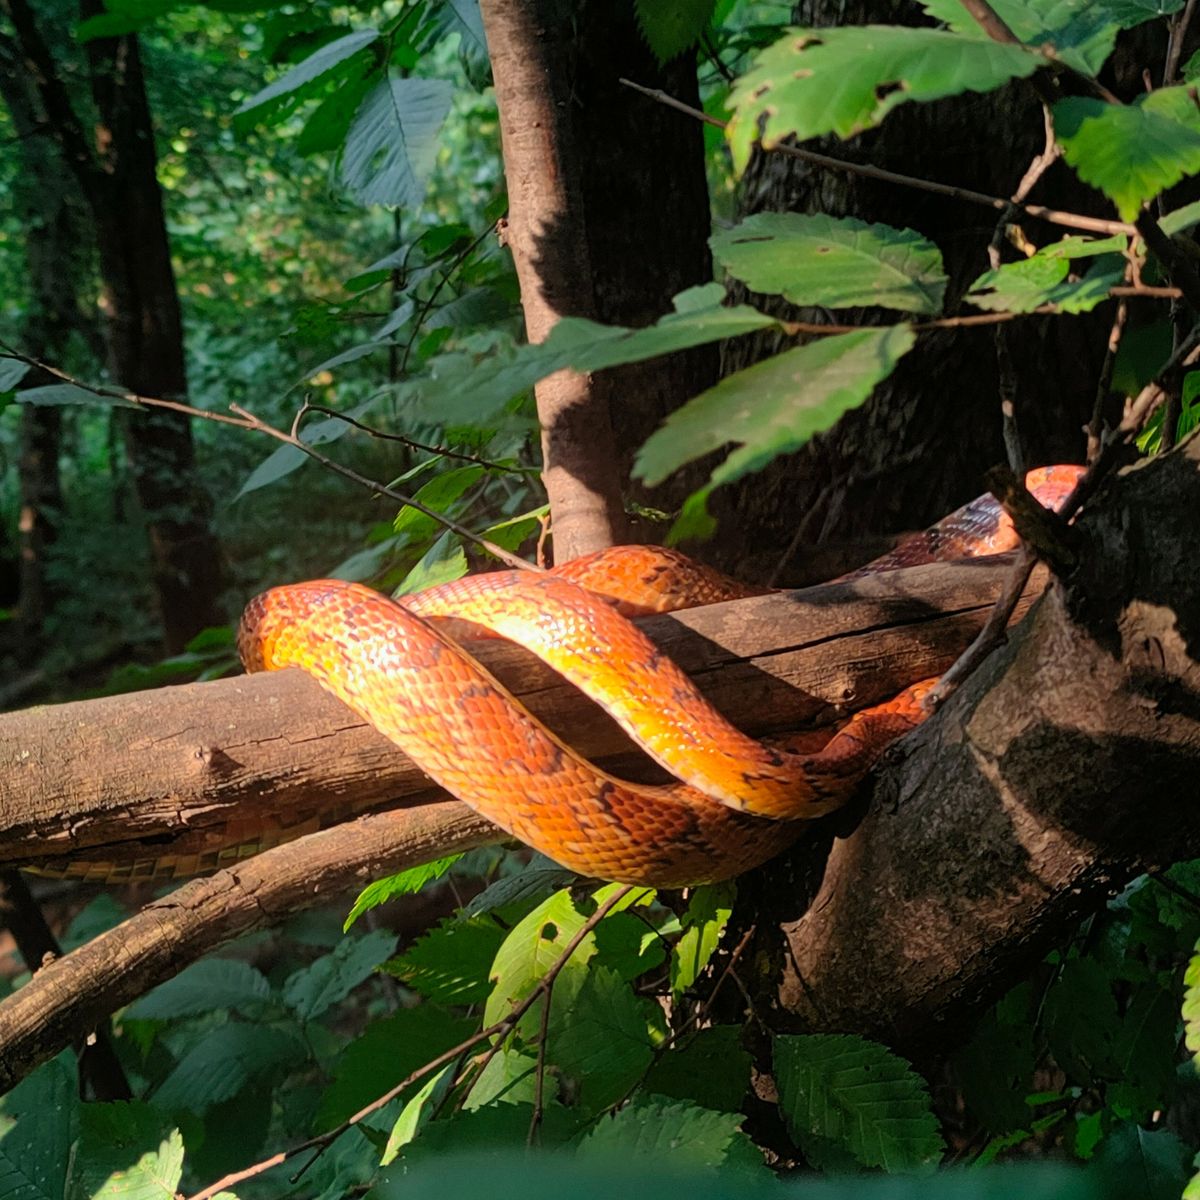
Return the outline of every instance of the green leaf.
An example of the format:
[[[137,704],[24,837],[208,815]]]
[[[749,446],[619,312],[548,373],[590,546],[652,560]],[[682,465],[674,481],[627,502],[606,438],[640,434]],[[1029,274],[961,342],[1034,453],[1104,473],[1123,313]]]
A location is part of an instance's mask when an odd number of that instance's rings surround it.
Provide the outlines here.
[[[1016,1024],[1002,1021],[994,1009],[981,1020],[970,1041],[953,1056],[953,1067],[967,1108],[992,1136],[1006,1134],[1027,1126],[1032,1116],[1025,1098],[1032,1089],[1033,1074],[1037,1059],[1033,1041],[1032,1021],[1026,1020]]]
[[[575,873],[559,866],[539,853],[516,874],[499,879],[470,901],[463,910],[464,916],[471,917],[508,907],[532,902],[560,889],[575,880]]]
[[[447,1118],[431,1121],[424,1126],[417,1138],[405,1147],[403,1163],[395,1165],[381,1174],[380,1183],[386,1185],[389,1181],[400,1182],[400,1188],[380,1187],[370,1194],[401,1197],[407,1194],[403,1187],[410,1165],[454,1157],[465,1152],[500,1152],[520,1147],[523,1154],[533,1121],[532,1104],[496,1103],[484,1107],[460,1111]],[[579,1118],[558,1104],[547,1104],[538,1128],[538,1144],[543,1147],[560,1145],[572,1137]],[[473,1194],[453,1189],[449,1195],[466,1197]],[[473,1195],[487,1196],[491,1193],[486,1189]]]
[[[1185,989],[1182,1008],[1186,1046],[1200,1065],[1200,944],[1198,944],[1187,966],[1184,978]]]
[[[214,1105],[234,1096],[250,1083],[273,1077],[283,1069],[304,1061],[308,1055],[305,1045],[291,1032],[269,1026],[229,1023],[213,1029],[196,1042],[154,1092],[152,1102],[156,1108],[171,1112],[183,1110],[201,1114]]]
[[[1052,45],[1058,58],[1077,71],[1095,76],[1111,52],[1120,29],[1139,24],[1156,15],[1144,8],[1137,10],[1133,4],[1096,3],[1092,0],[994,0],[992,8],[1022,43],[1035,49],[1047,44]],[[957,0],[921,0],[922,6],[935,19],[945,21],[955,33],[984,40],[989,36]],[[1130,11],[1117,13],[1118,6]]]
[[[987,271],[975,281],[966,299],[977,307],[991,311],[1031,312],[1042,306],[1052,306],[1062,312],[1077,313],[1089,311],[1108,298],[1111,289],[1123,283],[1126,261],[1121,255],[1105,254],[1095,259],[1081,280],[1068,280],[1069,260],[1061,253],[1039,254]]]
[[[320,78],[345,62],[366,47],[376,42],[380,36],[379,30],[371,28],[366,28],[347,34],[322,46],[314,53],[247,100],[236,110],[237,114],[246,113],[282,96],[289,94]]]
[[[385,1166],[394,1160],[404,1146],[411,1142],[432,1117],[435,1110],[454,1086],[457,1074],[452,1062],[430,1078],[405,1105],[391,1128],[380,1163]]]
[[[451,582],[466,575],[469,569],[465,553],[458,535],[446,530],[435,541],[394,590],[393,595],[398,596],[419,592],[446,582]]]
[[[716,0],[635,0],[634,8],[639,29],[660,64],[665,64],[695,44],[707,27],[713,15]]]
[[[878,1044],[856,1036],[838,1035],[776,1036],[774,1043],[774,1069],[780,1096],[780,1108],[790,1132],[807,1155],[816,1148],[819,1163],[822,1142],[848,1153],[862,1166],[882,1168],[888,1172],[932,1169],[945,1149],[925,1084],[905,1061]]]
[[[384,969],[430,1000],[447,1005],[468,1005],[485,1001],[491,989],[489,970],[506,935],[505,930],[489,917],[482,916],[463,920],[448,918],[418,939],[407,951],[386,963]]]
[[[207,959],[193,964],[174,977],[131,1004],[124,1014],[131,1018],[145,1020],[171,1020],[204,1014],[218,1010],[237,1011],[249,1016],[260,1015],[265,1005],[270,1003],[272,994],[269,982],[258,970],[239,960]]]
[[[409,393],[413,406],[441,425],[471,424],[494,415],[514,398],[528,392],[537,381],[565,368],[589,372],[645,360],[775,326],[776,320],[746,305],[724,306],[724,288],[716,283],[686,290],[674,298],[675,310],[650,326],[637,329],[604,325],[581,318],[564,318],[555,325],[548,338],[540,344],[515,346],[502,353],[493,349],[483,358],[458,353],[441,355],[429,362],[430,375],[413,380]]]
[[[693,890],[683,917],[684,932],[672,949],[670,969],[671,991],[677,996],[692,987],[706,966],[717,946],[731,913],[736,891],[736,883],[728,882],[701,886]]]
[[[420,487],[413,498],[425,506],[439,512],[445,512],[484,475],[486,468],[480,465],[467,465],[446,469]],[[403,506],[393,521],[393,531],[398,534],[404,533],[414,542],[430,537],[440,528],[435,519],[413,507]]]
[[[586,918],[576,907],[569,892],[564,889],[554,894],[532,911],[511,930],[497,952],[490,973],[494,987],[488,999],[484,1015],[484,1026],[490,1026],[507,1017],[516,1005],[528,995],[560,956],[566,945],[582,926]],[[576,950],[572,962],[576,967],[584,965],[595,952],[594,936],[588,936]]]
[[[16,393],[18,403],[40,406],[61,406],[78,404],[104,407],[139,408],[136,404],[115,393],[110,393],[102,389],[95,390],[68,383],[61,383],[25,389]]]
[[[637,997],[616,971],[593,962],[587,969],[565,970],[557,976],[552,993],[547,1046],[547,1059],[578,1083],[583,1110],[597,1112],[622,1098],[645,1073],[653,1059],[650,1031],[653,1017],[651,1002]]]
[[[426,179],[435,162],[439,133],[453,97],[453,85],[446,80],[411,77],[384,79],[367,95],[350,126],[340,160],[339,178],[363,205],[418,206],[423,199]]]
[[[730,376],[671,414],[639,451],[633,472],[647,483],[655,484],[683,465],[732,442],[738,445],[710,475],[709,489],[763,468],[773,458],[803,446],[812,435],[831,426],[844,412],[862,403],[914,344],[915,336],[906,325],[862,330],[821,339],[783,353]],[[703,489],[695,506],[703,511],[708,489]]]
[[[323,955],[310,965],[294,972],[285,982],[282,991],[282,999],[302,1021],[310,1021],[344,998],[360,983],[371,975],[395,950],[396,935],[388,930],[375,930],[361,937],[346,936],[330,953]]]
[[[478,1028],[477,1021],[454,1016],[432,1005],[423,1004],[415,1008],[401,1010],[388,1017],[374,1022],[344,1050],[333,1072],[333,1080],[321,1099],[314,1125],[318,1131],[332,1128],[399,1083],[417,1069],[470,1037]],[[405,1095],[412,1096],[423,1084],[423,1080],[412,1086]]]
[[[1200,201],[1195,201],[1165,215],[1160,219],[1159,223],[1164,232],[1171,236],[1190,228],[1200,221]]]
[[[61,1058],[44,1064],[3,1100],[3,1111],[0,1115],[0,1196],[5,1200],[64,1200],[80,1106],[73,1066],[68,1067]],[[13,1123],[10,1116],[15,1113],[18,1119]]]
[[[643,1084],[644,1092],[692,1101],[706,1108],[726,1112],[738,1112],[750,1083],[751,1055],[741,1044],[741,1029],[735,1026],[721,1025],[700,1030],[680,1046],[666,1051],[650,1069]]]
[[[756,213],[732,229],[714,234],[710,242],[715,259],[756,293],[779,294],[797,304],[834,307],[877,306],[929,314],[940,312],[947,280],[938,247],[914,231],[822,214]]]
[[[1101,190],[1113,201],[1123,221],[1134,221],[1143,204],[1187,176],[1200,170],[1200,116],[1185,86],[1160,89],[1137,98],[1130,105],[1112,105],[1096,99],[1075,96],[1053,105],[1054,125],[1064,156],[1082,179]]]
[[[182,1136],[153,1106],[141,1102],[86,1104],[81,1111],[81,1135],[77,1184],[89,1200],[174,1200],[182,1174],[184,1147]]]
[[[1177,1200],[1190,1174],[1189,1166],[1192,1153],[1173,1132],[1166,1130],[1149,1132],[1130,1123],[1122,1126],[1104,1140],[1094,1160],[1096,1173],[1105,1180],[1110,1195],[1136,1197],[1140,1200]]]
[[[742,1114],[712,1111],[687,1102],[650,1096],[638,1098],[611,1116],[602,1119],[579,1143],[577,1155],[582,1160],[612,1161],[617,1159],[648,1160],[657,1165],[682,1169],[723,1168],[730,1159],[739,1170],[749,1160],[746,1153],[757,1157],[763,1178],[770,1178],[758,1150],[741,1131]]]
[[[537,1060],[533,1055],[510,1048],[501,1050],[487,1064],[474,1083],[463,1107],[469,1109],[479,1108],[497,1101],[513,1104],[532,1104],[536,1097],[536,1080]]]
[[[0,354],[0,392],[9,391],[15,388],[31,369],[30,365],[17,359]]]
[[[348,931],[358,918],[364,913],[396,898],[417,893],[428,883],[440,878],[461,858],[461,853],[452,855],[410,868],[397,874],[372,882],[357,897],[343,925],[343,932]]]
[[[1153,984],[1138,986],[1129,1002],[1112,1050],[1118,1069],[1118,1081],[1108,1089],[1108,1104],[1131,1114],[1135,1121],[1149,1121],[1154,1111],[1167,1109],[1176,1090],[1177,1078],[1175,1061],[1178,1038],[1177,998],[1173,991]]]
[[[843,139],[878,125],[891,110],[904,102],[934,100],[968,91],[987,92],[1012,79],[1031,75],[1045,60],[1022,47],[965,37],[933,29],[878,26],[789,30],[784,38],[756,55],[753,66],[735,84],[729,102],[735,113],[726,128],[735,168],[740,175],[759,136],[768,150],[790,135],[803,140],[833,132]]]
[[[1114,1046],[1120,1034],[1120,1022],[1109,978],[1104,969],[1092,958],[1074,958],[1063,964],[1060,974],[1048,991],[1043,1008],[1043,1024],[1051,1053],[1073,1081],[1091,1087],[1097,1075],[1115,1079],[1117,1069],[1114,1057]]]

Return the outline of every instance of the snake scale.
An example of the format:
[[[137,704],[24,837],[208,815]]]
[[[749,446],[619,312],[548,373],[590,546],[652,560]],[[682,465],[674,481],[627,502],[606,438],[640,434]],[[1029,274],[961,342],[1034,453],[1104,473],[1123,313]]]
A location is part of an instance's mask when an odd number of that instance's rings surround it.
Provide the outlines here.
[[[710,706],[690,680],[629,618],[762,594],[670,549],[622,545],[541,572],[503,571],[473,576],[395,600],[357,583],[325,579],[273,588],[250,601],[242,618],[237,645],[247,672],[300,667],[403,750],[432,780],[516,837],[581,875],[666,888],[698,884],[732,877],[775,856],[798,838],[807,821],[842,806],[885,749],[925,718],[922,699],[935,681],[916,683],[885,703],[859,712],[815,750],[812,732],[763,743],[741,733]],[[676,781],[654,786],[622,781],[592,765],[546,728],[474,658],[464,646],[477,636],[502,636],[523,644],[601,705],[650,757],[669,771]],[[1000,553],[1017,545],[1011,523],[991,497],[981,497],[852,575],[874,573],[919,563]],[[1028,473],[1027,487],[1047,507],[1058,507],[1078,478],[1082,468],[1056,465]],[[212,865],[244,856],[274,841],[240,826]],[[128,877],[118,865],[90,863],[87,879]],[[179,864],[166,854],[150,864],[150,876],[179,874]]]

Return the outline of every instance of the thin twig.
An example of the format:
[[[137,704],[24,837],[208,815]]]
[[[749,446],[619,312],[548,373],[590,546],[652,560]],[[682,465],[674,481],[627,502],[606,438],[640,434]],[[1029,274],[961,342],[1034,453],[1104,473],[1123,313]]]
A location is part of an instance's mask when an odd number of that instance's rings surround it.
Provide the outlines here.
[[[1167,87],[1172,85],[1176,79],[1180,60],[1189,25],[1193,17],[1197,0],[1188,0],[1183,12],[1170,24],[1169,37],[1162,82],[1162,86]]]
[[[1100,451],[1105,423],[1105,417],[1110,401],[1115,363],[1128,315],[1128,305],[1126,297],[1120,297],[1110,330],[1104,359],[1100,370],[1091,418],[1086,428],[1087,442],[1087,460],[1089,464],[1094,462]]]
[[[372,491],[416,510],[513,568],[536,571],[537,567],[478,535],[452,519],[417,500],[364,476],[321,453],[297,436],[297,424],[305,408],[298,410],[290,433],[271,425],[238,404],[230,403],[231,416],[202,409],[180,402],[114,389],[103,389],[85,382],[22,353],[0,340],[0,349],[5,355],[39,368],[58,378],[94,395],[110,400],[120,400],[141,408],[161,408],[263,434],[298,450],[330,470]]]
[[[312,403],[306,399],[301,413],[316,412],[346,423],[376,439],[397,442],[410,448],[440,456],[479,465],[491,470],[524,475],[538,472],[538,468],[514,466],[489,460],[472,454],[423,443],[404,435],[389,433],[375,428],[343,412],[318,404]]]
[[[1010,200],[963,188],[900,174],[864,164],[855,163],[786,144],[776,144],[771,151],[829,168],[918,189],[989,207],[1002,213],[1011,204]],[[1019,209],[1028,216],[1068,228],[1112,235],[1132,235],[1137,231],[1130,223],[1086,216],[1031,204],[1022,204]],[[622,77],[621,83],[658,102],[718,128],[725,129],[726,123],[676,99],[660,89],[651,89]]]
[[[538,999],[549,993],[555,980],[582,942],[611,910],[633,890],[633,885],[626,885],[614,891],[585,921],[567,944],[559,957],[537,983],[529,995],[520,1002],[507,1017],[480,1031],[413,1071],[402,1081],[332,1129],[240,1170],[233,1172],[191,1196],[187,1200],[208,1200],[236,1184],[258,1176],[309,1149],[322,1151],[368,1116],[385,1106],[413,1084],[488,1039],[496,1038],[498,1043],[511,1032]]]

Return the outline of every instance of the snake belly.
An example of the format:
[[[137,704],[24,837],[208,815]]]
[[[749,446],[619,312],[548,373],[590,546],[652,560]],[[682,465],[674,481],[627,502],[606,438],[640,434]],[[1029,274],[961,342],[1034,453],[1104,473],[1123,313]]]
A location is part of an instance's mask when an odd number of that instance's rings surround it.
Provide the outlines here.
[[[915,684],[887,703],[860,712],[816,753],[784,742],[767,745],[741,733],[712,708],[688,678],[626,616],[710,603],[760,592],[658,547],[615,547],[544,573],[504,571],[466,578],[396,602],[360,584],[324,579],[272,589],[251,601],[242,618],[238,646],[248,672],[299,666],[393,742],[439,785],[516,837],[579,874],[664,888],[726,879],[768,860],[795,841],[807,821],[844,805],[885,748],[925,718],[921,700],[934,681]],[[675,775],[679,782],[654,786],[621,781],[582,758],[540,722],[447,632],[475,627],[518,641],[553,666],[600,704],[650,756]],[[1015,534],[995,502],[982,498],[910,540],[866,571],[1003,551],[1015,545]],[[1081,469],[1055,466],[1031,473],[1027,484],[1043,503],[1058,506]]]

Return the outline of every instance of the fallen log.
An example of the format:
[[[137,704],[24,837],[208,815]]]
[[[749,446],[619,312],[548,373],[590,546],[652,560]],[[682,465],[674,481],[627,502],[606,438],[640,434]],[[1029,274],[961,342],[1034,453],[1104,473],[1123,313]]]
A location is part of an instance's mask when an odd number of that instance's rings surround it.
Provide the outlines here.
[[[247,843],[265,847],[393,804],[438,798],[427,778],[387,741],[299,671],[286,671],[0,714],[0,865],[35,866],[74,878],[143,878],[213,869],[239,860]],[[715,705],[750,733],[763,734],[825,722],[890,696],[909,683],[942,672],[978,629],[1008,572],[1003,559],[912,568],[850,582],[760,597],[647,620],[643,626],[697,681]],[[531,655],[501,641],[479,642],[477,656],[533,710],[574,746],[594,758],[625,767],[631,745],[608,717]],[[1030,587],[1021,610],[1045,584],[1044,573]]]

